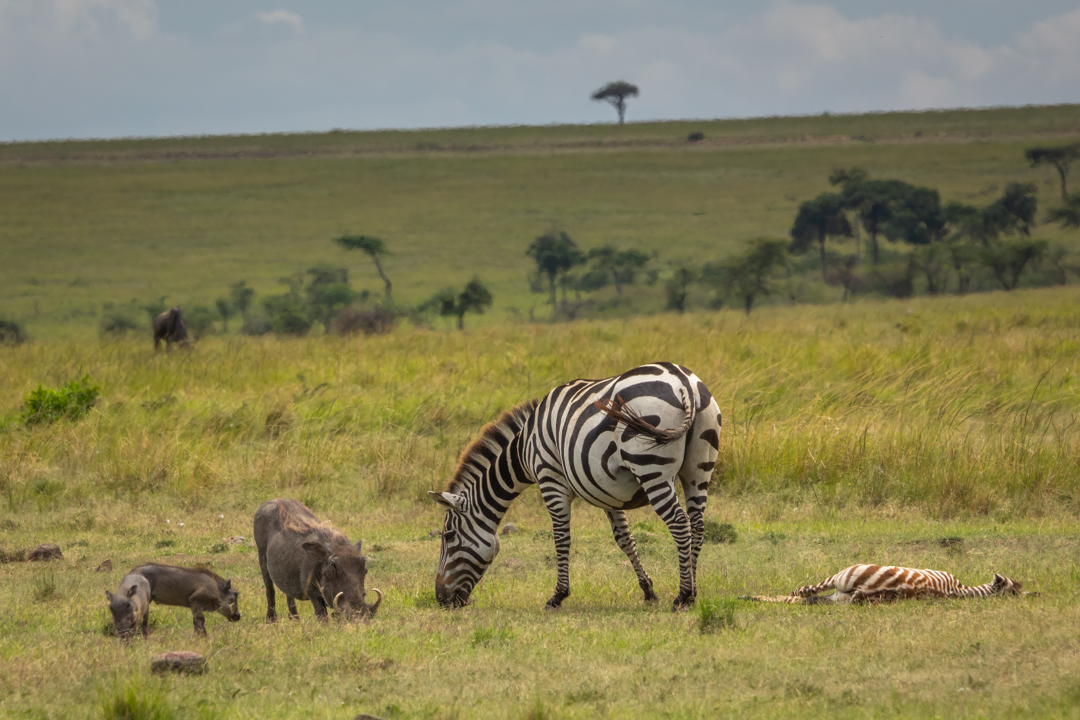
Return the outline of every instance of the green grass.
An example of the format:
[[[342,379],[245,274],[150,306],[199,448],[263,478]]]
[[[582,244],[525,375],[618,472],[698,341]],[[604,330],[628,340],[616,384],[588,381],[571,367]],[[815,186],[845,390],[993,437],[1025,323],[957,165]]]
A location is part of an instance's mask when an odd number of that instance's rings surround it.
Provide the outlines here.
[[[153,354],[145,341],[85,341],[0,348],[0,513],[6,551],[57,541],[66,557],[55,564],[8,563],[0,570],[0,714],[17,717],[100,717],[116,704],[174,717],[400,717],[811,716],[1072,717],[1080,668],[1072,650],[1077,622],[1080,427],[1077,288],[841,306],[766,308],[749,318],[732,311],[560,325],[488,327],[463,333],[404,330],[372,339],[209,338],[185,352]],[[677,584],[674,547],[652,511],[634,511],[630,521],[662,602],[647,606],[601,512],[577,505],[571,561],[572,594],[558,614],[541,610],[555,580],[549,523],[537,492],[523,494],[506,518],[517,525],[467,610],[439,610],[432,590],[441,515],[425,494],[446,482],[461,448],[497,412],[573,377],[606,375],[660,357],[694,368],[713,390],[724,414],[721,457],[706,519],[735,530],[736,542],[707,543],[700,562],[700,609],[675,615],[667,609]],[[300,622],[264,626],[263,592],[250,527],[257,504],[279,495],[299,498],[363,544],[372,557],[368,584],[387,593],[382,611],[371,624],[319,626],[305,604]],[[738,605],[741,594],[786,594],[858,561],[942,568],[975,585],[1000,571],[1042,595],[1020,601],[920,602],[875,608]],[[208,640],[195,639],[188,610],[153,606],[150,640],[123,646],[108,636],[104,589],[114,590],[126,569],[148,560],[212,566],[241,588],[242,623],[210,617]],[[88,374],[102,396],[84,419],[30,427],[20,422],[19,402],[40,383],[53,386]],[[151,654],[191,648],[209,657],[209,675],[152,682],[146,675]],[[249,538],[244,545],[221,547],[234,534]],[[93,572],[108,557],[114,571]]]
[[[415,305],[448,284],[461,287],[476,274],[492,289],[496,304],[486,317],[469,321],[492,324],[548,315],[544,295],[529,293],[527,245],[555,222],[586,249],[607,243],[659,253],[656,268],[668,273],[670,263],[701,264],[741,250],[743,241],[760,235],[786,237],[799,203],[828,189],[827,176],[835,166],[864,166],[874,177],[893,177],[938,188],[944,199],[989,204],[1010,181],[1036,182],[1042,209],[1057,201],[1057,177],[1053,170],[1029,168],[1022,151],[1031,145],[1062,142],[1075,137],[1080,105],[1034,108],[674,123],[363,133],[13,144],[0,146],[0,191],[6,202],[0,238],[6,261],[0,265],[0,316],[18,320],[38,339],[96,336],[104,303],[149,302],[166,295],[169,303],[210,305],[236,281],[245,280],[262,295],[283,292],[280,280],[324,261],[349,268],[354,286],[380,296],[383,288],[368,258],[341,250],[331,240],[347,232],[380,236],[393,254],[385,263],[398,302]],[[662,308],[662,288],[657,285],[620,300],[607,290],[598,296],[614,315]],[[1050,226],[1037,228],[1036,237],[1075,248],[1076,236]],[[836,288],[801,288],[803,299],[838,299]],[[686,133],[700,127],[707,136],[703,143],[685,143]],[[692,302],[700,309],[706,300],[704,290]],[[418,152],[419,145],[448,149]]]

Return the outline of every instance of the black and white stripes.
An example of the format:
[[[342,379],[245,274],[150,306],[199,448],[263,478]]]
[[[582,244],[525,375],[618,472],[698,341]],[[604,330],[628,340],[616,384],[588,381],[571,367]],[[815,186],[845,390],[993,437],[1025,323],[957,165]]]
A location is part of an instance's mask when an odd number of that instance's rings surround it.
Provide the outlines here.
[[[889,602],[904,599],[929,597],[952,598],[983,598],[1001,595],[1016,596],[1021,594],[1021,584],[996,573],[991,582],[978,586],[966,586],[951,574],[945,571],[865,564],[859,564],[848,567],[816,585],[804,586],[787,596],[742,596],[746,599],[796,604]],[[835,590],[830,595],[818,595],[826,590]]]
[[[651,580],[640,563],[624,510],[651,505],[669,528],[679,551],[680,584],[674,607],[688,607],[696,598],[696,564],[703,537],[703,517],[709,484],[719,451],[720,411],[707,387],[687,368],[664,362],[637,367],[618,376],[601,380],[577,380],[553,389],[542,401],[521,404],[484,428],[480,437],[465,450],[447,490],[431,497],[447,508],[436,588],[441,605],[463,605],[499,550],[497,529],[511,502],[530,485],[537,483],[551,518],[557,557],[557,584],[546,606],[556,609],[569,594],[570,505],[575,496],[606,511],[617,543],[630,559],[646,600],[657,600]],[[685,512],[676,497],[676,477],[681,482],[686,500]]]

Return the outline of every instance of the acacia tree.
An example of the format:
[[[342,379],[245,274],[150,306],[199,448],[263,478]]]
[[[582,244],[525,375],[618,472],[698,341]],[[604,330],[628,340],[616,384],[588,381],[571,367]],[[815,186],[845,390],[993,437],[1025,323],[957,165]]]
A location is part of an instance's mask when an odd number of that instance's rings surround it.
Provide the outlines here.
[[[637,274],[650,259],[649,255],[639,250],[619,250],[610,244],[591,249],[584,259],[593,263],[593,267],[582,280],[592,279],[585,283],[586,287],[597,289],[604,286],[610,277],[617,294],[621,294],[623,285],[631,285],[635,282]]]
[[[826,276],[827,263],[825,244],[829,237],[852,237],[852,228],[845,212],[845,202],[841,195],[836,193],[823,193],[816,198],[803,202],[800,207],[790,232],[792,240],[789,247],[790,252],[799,254],[806,253],[815,243],[819,246],[823,280]]]
[[[228,330],[227,327],[229,318],[236,314],[236,306],[225,297],[218,297],[215,302],[218,312],[222,319],[223,323],[222,332],[226,334]]]
[[[370,256],[380,277],[384,283],[384,293],[387,301],[391,301],[392,283],[386,275],[381,264],[380,257],[389,254],[382,239],[370,236],[345,235],[336,239],[337,243],[347,250],[361,250]]]
[[[1025,150],[1025,157],[1030,162],[1032,167],[1036,167],[1047,164],[1054,166],[1058,173],[1060,178],[1061,195],[1063,200],[1068,198],[1067,183],[1067,176],[1072,162],[1080,158],[1080,143],[1074,143],[1069,145],[1049,148],[1045,147],[1031,148]]]
[[[473,278],[460,293],[452,288],[448,288],[438,292],[426,303],[422,307],[426,308],[432,307],[443,317],[456,317],[458,330],[464,330],[464,317],[466,313],[471,312],[482,315],[493,302],[493,297],[487,287],[477,278]]]
[[[556,281],[560,274],[564,274],[574,267],[582,263],[584,258],[576,244],[565,231],[554,229],[536,238],[526,250],[526,254],[536,262],[538,273],[548,279],[550,298],[550,304],[554,307],[556,303]]]
[[[640,88],[630,83],[620,80],[619,81],[611,82],[596,91],[591,95],[591,99],[595,101],[606,101],[613,105],[616,109],[618,113],[620,125],[624,123],[625,107],[626,98],[631,97],[638,97]]]
[[[748,242],[749,248],[745,253],[727,259],[716,265],[707,265],[703,270],[703,278],[717,284],[724,286],[743,301],[744,311],[749,315],[757,296],[768,296],[774,293],[773,278],[775,268],[787,266],[787,241],[782,239],[758,238]]]

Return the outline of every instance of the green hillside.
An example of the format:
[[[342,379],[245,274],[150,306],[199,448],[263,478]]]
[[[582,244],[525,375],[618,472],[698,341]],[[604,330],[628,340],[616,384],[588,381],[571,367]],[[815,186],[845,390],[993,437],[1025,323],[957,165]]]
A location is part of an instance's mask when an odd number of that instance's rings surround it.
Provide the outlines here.
[[[416,304],[446,285],[461,286],[476,274],[491,288],[496,302],[484,322],[546,315],[545,295],[530,292],[527,278],[534,265],[524,251],[533,238],[558,224],[585,250],[606,243],[658,254],[652,265],[663,276],[673,263],[699,264],[727,256],[755,236],[786,236],[799,203],[830,188],[826,177],[834,167],[862,166],[874,177],[895,178],[940,189],[942,199],[988,205],[1008,182],[1034,182],[1039,186],[1040,212],[1057,198],[1057,177],[1051,168],[1030,169],[1022,154],[1025,147],[1071,141],[1080,135],[1080,105],[1025,108],[616,125],[517,127],[6,144],[0,147],[0,248],[0,317],[17,320],[37,339],[95,335],[102,304],[167,299],[168,303],[211,305],[231,284],[244,279],[262,295],[284,291],[279,280],[322,262],[348,267],[353,287],[379,294],[383,287],[366,257],[347,254],[331,242],[344,232],[380,236],[393,254],[384,262],[398,303]],[[623,311],[652,311],[663,307],[661,288],[645,288]],[[1077,238],[1051,225],[1037,228],[1037,237],[1075,246]],[[825,300],[841,297],[833,287],[802,299]],[[704,133],[704,141],[687,142],[690,132]]]

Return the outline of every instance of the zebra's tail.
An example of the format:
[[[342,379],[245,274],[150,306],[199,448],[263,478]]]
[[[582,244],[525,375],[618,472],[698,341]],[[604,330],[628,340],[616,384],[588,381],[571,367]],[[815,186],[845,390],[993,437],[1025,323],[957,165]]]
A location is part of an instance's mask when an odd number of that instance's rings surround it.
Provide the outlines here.
[[[658,428],[647,422],[636,412],[618,395],[612,400],[605,398],[596,401],[593,405],[616,421],[624,423],[628,428],[653,440],[656,446],[666,445],[681,438],[689,431],[694,419],[693,408],[684,388],[679,389],[685,415],[683,423],[677,428],[670,430],[665,430]]]

